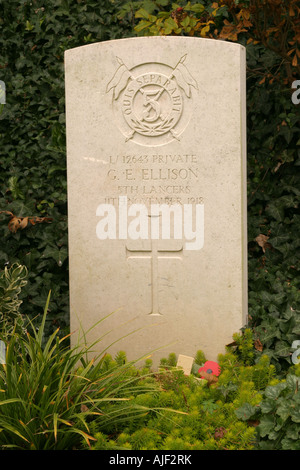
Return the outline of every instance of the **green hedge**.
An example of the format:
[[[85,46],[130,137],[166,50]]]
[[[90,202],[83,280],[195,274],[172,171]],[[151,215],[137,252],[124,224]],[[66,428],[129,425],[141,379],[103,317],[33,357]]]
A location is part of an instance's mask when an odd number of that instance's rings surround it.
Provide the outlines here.
[[[299,300],[299,267],[300,223],[299,210],[300,182],[299,175],[300,163],[299,132],[300,128],[299,109],[292,103],[290,89],[277,83],[251,86],[251,79],[248,79],[248,214],[249,267],[249,307],[250,323],[263,347],[263,353],[268,355],[276,362],[278,369],[287,367],[291,362],[291,345],[294,340],[299,339],[300,331]],[[252,64],[250,56],[248,63]],[[262,239],[260,235],[267,237]]]
[[[45,304],[50,288],[52,293],[46,331],[50,332],[58,326],[67,329],[69,324],[68,289],[67,200],[66,175],[64,84],[64,50],[93,42],[120,38],[130,34],[129,24],[117,19],[117,9],[123,2],[119,0],[84,1],[38,0],[27,1],[19,0],[0,0],[0,79],[6,83],[6,104],[2,106],[0,118],[0,211],[8,211],[18,217],[51,217],[52,222],[33,225],[29,223],[26,228],[12,233],[8,228],[9,214],[1,213],[0,218],[0,267],[17,262],[27,266],[29,271],[28,284],[21,294],[26,301],[26,313],[34,316],[40,313]]]

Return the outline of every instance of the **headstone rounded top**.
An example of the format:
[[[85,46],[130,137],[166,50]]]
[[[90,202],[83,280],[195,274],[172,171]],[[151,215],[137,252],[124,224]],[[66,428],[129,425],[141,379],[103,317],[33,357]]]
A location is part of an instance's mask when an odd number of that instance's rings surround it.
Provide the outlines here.
[[[129,360],[155,352],[154,365],[166,350],[192,358],[199,348],[213,361],[232,339],[232,334],[245,325],[247,306],[246,185],[245,48],[238,44],[203,38],[154,36],[106,41],[69,50],[65,53],[69,238],[71,329],[80,331],[80,324],[90,330],[91,342],[96,341],[107,331],[111,332],[99,343],[99,348],[109,348],[110,353],[125,350]],[[108,318],[96,328],[92,328],[103,316]]]

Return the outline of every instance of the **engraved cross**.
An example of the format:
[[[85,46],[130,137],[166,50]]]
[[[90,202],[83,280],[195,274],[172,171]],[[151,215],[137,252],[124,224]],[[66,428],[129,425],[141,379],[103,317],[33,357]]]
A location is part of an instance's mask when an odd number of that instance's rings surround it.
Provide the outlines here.
[[[161,241],[151,239],[148,247],[142,248],[134,248],[126,246],[127,259],[151,259],[151,310],[148,314],[153,316],[162,315],[160,311],[159,292],[159,268],[158,264],[160,259],[167,259],[182,260],[182,256],[183,246],[181,241],[176,240],[177,247],[173,247],[167,248],[161,246]]]

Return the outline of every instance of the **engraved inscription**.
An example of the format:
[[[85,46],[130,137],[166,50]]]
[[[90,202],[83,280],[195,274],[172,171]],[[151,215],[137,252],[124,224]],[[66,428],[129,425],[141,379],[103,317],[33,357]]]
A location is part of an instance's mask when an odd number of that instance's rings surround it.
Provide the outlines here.
[[[117,204],[119,195],[127,195],[129,203],[140,203],[148,205],[153,203],[180,204],[203,204],[204,201],[198,182],[201,175],[201,161],[200,156],[192,153],[172,154],[149,153],[145,153],[110,155],[101,158],[83,157],[87,160],[103,166],[103,170],[106,174],[107,187],[109,187],[109,193],[103,198],[102,202]]]

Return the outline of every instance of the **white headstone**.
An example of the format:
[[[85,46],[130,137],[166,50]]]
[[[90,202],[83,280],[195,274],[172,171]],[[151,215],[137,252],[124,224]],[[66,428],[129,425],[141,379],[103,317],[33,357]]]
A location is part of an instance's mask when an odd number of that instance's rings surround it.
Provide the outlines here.
[[[71,329],[74,344],[81,327],[86,332],[106,316],[110,316],[87,334],[89,344],[104,336],[95,349],[107,348],[112,355],[124,349],[130,361],[158,349],[152,356],[154,365],[169,352],[192,356],[201,348],[209,360],[214,360],[232,340],[232,334],[245,325],[247,311],[246,161],[245,48],[237,44],[214,40],[182,37],[142,37],[103,42],[68,50],[65,55],[69,241]]]

